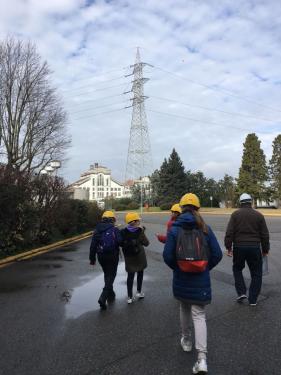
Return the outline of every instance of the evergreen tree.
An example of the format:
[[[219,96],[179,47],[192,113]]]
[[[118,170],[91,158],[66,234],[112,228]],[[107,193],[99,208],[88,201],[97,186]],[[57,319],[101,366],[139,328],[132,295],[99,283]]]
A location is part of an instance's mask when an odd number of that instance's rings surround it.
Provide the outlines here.
[[[189,170],[187,173],[187,191],[194,193],[199,197],[201,206],[208,206],[219,207],[219,187],[217,182],[213,178],[209,179],[205,177],[203,173],[199,171],[192,173]]]
[[[228,175],[229,174],[225,174],[223,179],[222,179],[218,181],[219,189],[220,200],[224,202],[226,207],[234,207],[237,199],[236,192],[236,187],[235,182],[233,177]]]
[[[268,170],[266,165],[266,161],[264,153],[260,146],[260,142],[261,143],[255,133],[252,133],[247,135],[246,139],[243,145],[244,147],[241,166],[239,170],[239,176],[237,181],[238,191],[239,195],[244,192],[249,193],[254,198],[255,204],[257,199],[263,199],[265,196],[265,183],[268,177]]]
[[[273,149],[272,157],[270,161],[269,162],[269,167],[271,183],[272,196],[279,201],[281,200],[281,134],[279,134],[274,140],[272,145]]]
[[[151,205],[154,205],[158,203],[157,201],[158,197],[159,186],[160,180],[159,175],[159,171],[158,169],[154,171],[150,177],[151,189]]]
[[[159,174],[158,197],[158,204],[164,208],[168,209],[174,203],[178,202],[181,197],[186,191],[186,176],[183,164],[178,154],[174,148],[168,160],[165,158],[163,163],[160,168]]]

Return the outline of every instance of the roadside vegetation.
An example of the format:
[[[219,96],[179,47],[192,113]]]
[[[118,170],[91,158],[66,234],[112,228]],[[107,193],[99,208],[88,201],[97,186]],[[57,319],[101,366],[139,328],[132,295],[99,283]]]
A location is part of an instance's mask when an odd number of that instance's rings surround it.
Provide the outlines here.
[[[64,181],[59,176],[40,173],[52,160],[63,161],[64,155],[70,143],[66,125],[66,115],[60,99],[51,83],[51,72],[47,62],[43,61],[32,43],[10,38],[0,42],[0,217],[0,257],[3,257],[90,230],[94,227],[101,212],[95,203],[70,200],[67,195]]]

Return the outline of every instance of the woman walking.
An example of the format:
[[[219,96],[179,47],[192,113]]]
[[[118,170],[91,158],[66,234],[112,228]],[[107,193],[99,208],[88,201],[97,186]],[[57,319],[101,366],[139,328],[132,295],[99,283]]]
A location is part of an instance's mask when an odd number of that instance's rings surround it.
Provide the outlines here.
[[[136,298],[140,299],[144,298],[144,294],[142,291],[143,276],[144,270],[147,266],[147,261],[144,246],[148,246],[149,242],[145,234],[145,228],[140,225],[140,216],[134,212],[130,212],[126,215],[125,219],[127,226],[121,230],[122,243],[121,245],[123,252],[125,260],[125,268],[128,274],[127,277],[127,287],[128,297],[127,301],[130,305],[133,301],[133,285],[134,281],[135,273],[137,273],[137,289]]]
[[[219,263],[222,257],[222,252],[218,242],[210,227],[206,225],[199,213],[200,203],[198,198],[195,194],[189,193],[183,196],[180,201],[182,213],[174,223],[168,234],[163,254],[164,261],[173,271],[173,293],[175,298],[179,300],[180,306],[180,321],[182,334],[180,342],[183,350],[187,352],[192,351],[191,330],[191,320],[193,321],[195,336],[195,345],[198,355],[198,359],[193,368],[193,374],[203,373],[207,373],[207,331],[205,310],[205,306],[211,302],[211,288],[209,271]],[[197,255],[193,257],[186,255],[189,251]],[[184,257],[180,257],[181,252],[186,253]],[[190,259],[198,259],[193,261]]]

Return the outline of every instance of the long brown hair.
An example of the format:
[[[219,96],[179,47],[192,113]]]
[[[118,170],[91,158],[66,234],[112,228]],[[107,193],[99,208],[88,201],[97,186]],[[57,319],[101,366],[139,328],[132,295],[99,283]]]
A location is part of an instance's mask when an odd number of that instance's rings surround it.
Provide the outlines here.
[[[202,229],[202,230],[204,234],[208,234],[208,227],[202,217],[198,211],[198,208],[192,205],[187,205],[182,207],[182,213],[190,212],[194,217],[198,228]]]

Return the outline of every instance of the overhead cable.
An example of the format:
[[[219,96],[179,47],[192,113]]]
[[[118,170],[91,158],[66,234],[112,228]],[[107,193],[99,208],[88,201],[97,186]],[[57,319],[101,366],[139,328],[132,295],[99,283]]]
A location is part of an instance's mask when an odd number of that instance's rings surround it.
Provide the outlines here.
[[[281,110],[271,107],[267,105],[245,97],[238,95],[231,91],[220,87],[216,87],[204,84],[200,82],[195,81],[184,76],[180,74],[169,71],[157,66],[154,66],[155,69],[159,70],[172,75],[176,77],[189,82],[193,84],[198,85],[211,90],[216,91],[221,91],[227,93],[228,96],[231,96],[235,98],[249,102],[262,107],[270,109],[271,111],[275,111],[281,114]]]
[[[129,102],[130,102],[128,99],[127,101],[111,103],[112,104],[107,104],[99,106],[89,108],[80,110],[79,111],[71,112],[70,111],[71,115],[79,113],[88,112],[92,110],[93,110],[97,109],[111,106],[119,104],[123,104],[125,105]]]
[[[205,124],[209,124],[218,126],[223,127],[226,129],[231,128],[244,131],[251,132],[263,133],[268,134],[273,132],[259,131],[255,131],[254,129],[244,128],[234,126],[230,125],[226,126],[226,125],[211,121],[200,120],[192,118],[185,116],[178,115],[165,112],[158,111],[150,109],[147,109],[148,113],[149,112],[166,115],[168,116],[180,118],[185,119],[192,121],[201,123]]]
[[[80,90],[88,87],[92,87],[92,86],[97,84],[109,82],[117,80],[124,79],[124,76],[118,76],[120,77],[116,77],[111,79],[99,81],[93,82],[90,84],[78,87],[71,88],[62,90],[62,92],[67,92],[71,91]],[[92,78],[88,79],[89,80]]]
[[[213,111],[223,113],[225,114],[238,116],[240,117],[251,118],[263,121],[276,123],[279,122],[274,120],[263,118],[261,118],[254,116],[246,114],[238,113],[234,112],[230,112],[214,108],[206,107],[198,105],[188,104],[190,103],[184,103],[173,99],[163,98],[155,96],[151,96],[151,94],[149,97],[164,101],[168,101],[180,104],[181,105],[187,106],[190,107],[203,109],[209,111]]]

